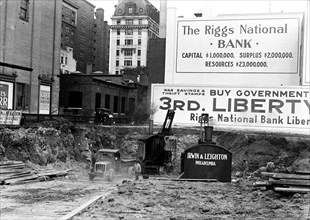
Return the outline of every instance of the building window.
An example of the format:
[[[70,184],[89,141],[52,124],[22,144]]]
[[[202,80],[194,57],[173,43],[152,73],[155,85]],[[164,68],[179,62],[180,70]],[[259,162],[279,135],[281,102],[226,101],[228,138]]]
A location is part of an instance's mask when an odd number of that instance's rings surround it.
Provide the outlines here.
[[[121,113],[125,113],[126,105],[126,99],[127,98],[123,97],[121,99]]]
[[[125,35],[133,35],[133,30],[131,29],[126,29],[125,31]]]
[[[110,95],[106,94],[105,97],[105,108],[110,109]]]
[[[119,65],[119,60],[116,60],[116,67],[120,66]]]
[[[120,40],[117,40],[116,45],[119,46],[120,44]]]
[[[25,109],[29,107],[29,96],[30,92],[29,90],[30,88],[28,84],[20,83],[16,83],[16,85],[17,91],[16,89],[17,95],[17,101],[16,105],[17,109]]]
[[[142,33],[141,29],[138,29],[138,35],[141,35]]]
[[[136,55],[141,56],[141,50],[138,50],[138,54]]]
[[[95,96],[95,108],[100,108],[101,106],[101,94],[100,93],[96,93]]]
[[[138,39],[138,45],[141,45],[141,39]]]
[[[142,19],[139,19],[139,25],[143,24],[142,23]]]
[[[68,63],[68,59],[69,58],[65,57],[65,65],[69,64]]]
[[[119,56],[120,52],[119,54],[119,50],[116,50],[116,56]]]
[[[30,20],[29,19],[29,0],[21,0],[20,5],[20,12],[19,16],[21,20],[22,19],[26,21]]]
[[[139,59],[137,62],[137,66],[141,66],[141,61]]]
[[[126,25],[133,25],[133,19],[127,19],[125,22]]]
[[[120,23],[120,20],[117,20],[117,25],[120,25],[121,21]]]
[[[131,39],[125,39],[125,45],[133,45],[133,40]]]
[[[118,28],[117,33],[117,35],[120,35],[120,30]]]
[[[131,50],[124,50],[124,56],[132,56],[133,55],[133,51]]]
[[[119,71],[115,71],[115,74],[118,75],[119,75]]]
[[[118,96],[114,96],[113,110],[114,113],[118,113],[118,101],[119,97]]]
[[[69,92],[69,105],[68,107],[82,108],[82,92],[76,91],[72,91],[74,92]]]
[[[129,98],[129,106],[127,107],[129,107],[128,111],[129,109],[129,113],[131,116],[134,112],[135,110],[135,99],[133,98]]]
[[[132,66],[132,60],[125,60],[124,62],[124,66]]]
[[[64,58],[65,57],[61,56],[61,64],[65,63],[64,62]]]
[[[128,10],[128,14],[132,14],[133,12],[133,8],[129,7]]]

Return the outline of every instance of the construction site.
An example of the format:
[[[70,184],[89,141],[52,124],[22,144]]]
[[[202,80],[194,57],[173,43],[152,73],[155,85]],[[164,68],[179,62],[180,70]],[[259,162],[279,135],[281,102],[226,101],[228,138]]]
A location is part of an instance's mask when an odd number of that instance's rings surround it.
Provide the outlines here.
[[[214,130],[212,136],[207,137],[211,142],[206,144],[200,127],[186,128],[179,128],[169,125],[166,118],[164,126],[154,126],[152,135],[148,126],[105,126],[74,124],[64,120],[40,123],[29,127],[11,129],[1,128],[0,188],[1,192],[0,219],[198,219],[246,219],[250,218],[261,219],[310,219],[310,194],[309,190],[310,180],[310,140],[308,136],[255,133],[226,132]],[[138,158],[143,168],[137,181],[130,173],[115,174],[114,178],[97,177],[90,181],[89,176],[90,169],[88,160],[90,151],[99,151],[101,148],[120,151],[121,159]],[[189,168],[182,154],[197,146],[220,145],[232,154],[231,165],[220,170],[207,170],[211,177],[205,177],[197,171],[193,170],[184,178],[180,178]],[[153,142],[165,140],[157,146],[161,146],[160,160],[156,157],[142,159],[139,145],[143,145],[153,138]],[[146,143],[144,152],[148,152],[153,147]],[[227,176],[227,168],[229,172],[229,179],[222,180],[223,176]],[[190,177],[191,173],[198,173],[196,177]],[[170,154],[162,154],[168,150]]]

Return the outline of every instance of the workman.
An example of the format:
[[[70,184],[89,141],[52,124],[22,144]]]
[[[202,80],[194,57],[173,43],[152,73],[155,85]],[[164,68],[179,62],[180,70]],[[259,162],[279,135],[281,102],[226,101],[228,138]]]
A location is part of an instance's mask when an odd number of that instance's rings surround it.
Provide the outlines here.
[[[91,172],[94,172],[96,160],[97,160],[97,152],[94,148],[92,151],[91,158]]]
[[[244,171],[243,172],[243,176],[246,176],[248,174],[249,170],[249,168],[248,161],[244,159],[243,162]]]
[[[137,160],[134,165],[135,180],[139,180],[139,177],[141,173],[141,166],[139,162]]]

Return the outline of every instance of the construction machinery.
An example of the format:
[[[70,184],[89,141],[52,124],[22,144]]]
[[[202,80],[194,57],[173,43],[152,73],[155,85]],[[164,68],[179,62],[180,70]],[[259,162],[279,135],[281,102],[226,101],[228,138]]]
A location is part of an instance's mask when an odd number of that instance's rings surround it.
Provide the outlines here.
[[[173,153],[175,156],[176,146],[176,140],[169,138],[173,135],[171,132],[171,128],[173,120],[175,113],[173,110],[168,110],[161,132],[157,134],[147,136],[138,140],[138,157],[142,164],[142,174],[159,174],[161,170],[169,170],[173,164],[171,164],[173,157]]]

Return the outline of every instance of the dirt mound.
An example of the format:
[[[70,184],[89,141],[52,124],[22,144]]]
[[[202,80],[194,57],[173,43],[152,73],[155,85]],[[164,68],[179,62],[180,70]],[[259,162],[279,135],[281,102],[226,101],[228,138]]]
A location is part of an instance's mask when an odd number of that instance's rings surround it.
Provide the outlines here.
[[[76,162],[86,163],[87,154],[93,149],[97,150],[101,148],[120,149],[123,157],[137,157],[138,139],[148,134],[149,130],[147,126],[116,126],[108,127],[92,125],[77,125],[73,126],[70,122],[63,120],[57,120],[59,121],[47,122],[26,128],[11,129],[5,128],[1,128],[0,145],[0,161],[4,158],[24,162],[29,161],[34,164],[43,165],[62,163],[74,164]],[[277,166],[291,167],[295,169],[309,170],[310,137],[288,137],[279,135],[253,134],[226,132],[220,132],[218,131],[214,133],[214,140],[217,144],[222,146],[232,152],[234,167],[237,171],[241,165],[243,160],[247,160],[251,171],[259,167],[264,166],[271,161]],[[173,128],[174,137],[177,141],[177,147],[174,164],[175,166],[174,172],[180,172],[180,155],[187,148],[197,144],[200,136],[200,131],[196,128]],[[156,133],[160,131],[159,126],[153,130]]]
[[[229,133],[224,133],[216,138],[218,143],[232,152],[234,165],[238,167],[238,165],[242,164],[243,160],[248,160],[250,170],[254,170],[259,167],[264,166],[269,162],[274,162],[275,166],[287,167],[291,166],[294,162],[299,163],[296,159],[300,157],[303,157],[304,153],[309,151],[310,147],[310,139],[302,138],[295,138],[287,137],[279,135],[280,136],[270,135],[270,136],[263,134],[251,134]],[[302,161],[306,163],[308,161],[304,160]]]

